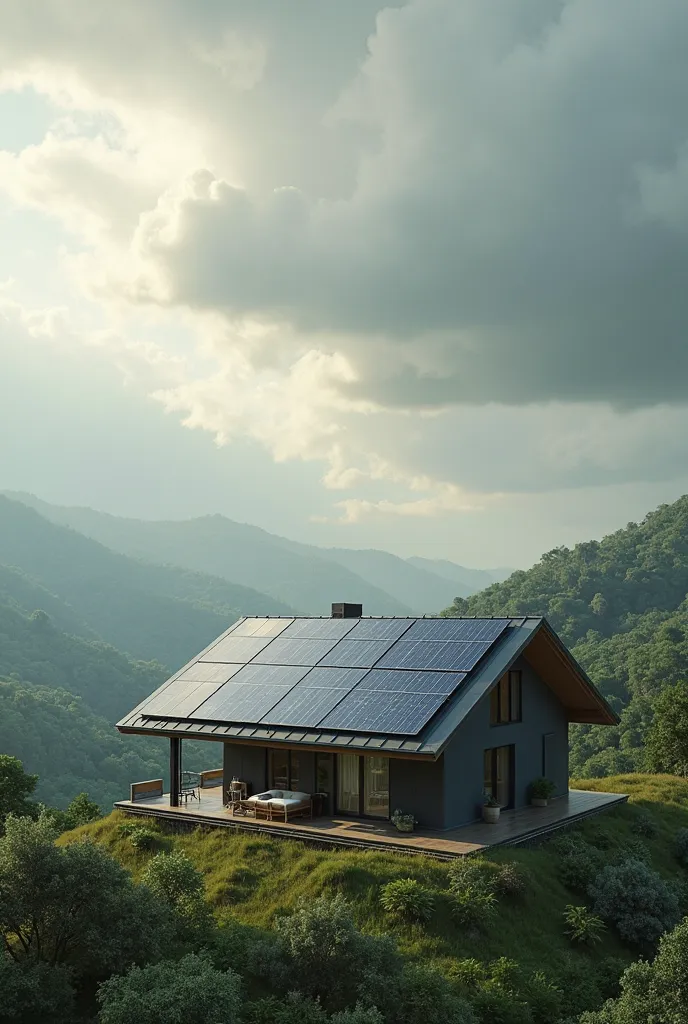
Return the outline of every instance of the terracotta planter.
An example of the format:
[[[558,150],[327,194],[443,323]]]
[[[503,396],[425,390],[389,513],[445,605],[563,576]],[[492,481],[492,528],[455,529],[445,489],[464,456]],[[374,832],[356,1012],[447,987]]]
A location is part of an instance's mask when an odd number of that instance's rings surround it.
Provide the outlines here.
[[[485,823],[492,824],[498,823],[500,815],[500,807],[493,807],[483,806],[483,819]]]
[[[395,822],[395,826],[398,831],[403,832],[413,832],[414,828],[414,823],[409,823]]]
[[[546,798],[539,798],[535,797],[531,799],[531,805],[535,807],[544,807],[548,806],[549,800]]]

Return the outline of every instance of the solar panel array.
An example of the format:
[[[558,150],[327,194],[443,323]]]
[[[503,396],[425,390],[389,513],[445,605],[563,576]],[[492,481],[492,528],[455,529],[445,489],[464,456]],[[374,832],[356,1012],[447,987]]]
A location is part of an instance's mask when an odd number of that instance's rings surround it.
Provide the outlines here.
[[[392,619],[254,618],[241,620],[185,670],[162,687],[139,708],[142,715],[151,718],[176,718],[192,721],[327,729],[412,736],[417,735],[489,652],[508,626],[509,619]]]

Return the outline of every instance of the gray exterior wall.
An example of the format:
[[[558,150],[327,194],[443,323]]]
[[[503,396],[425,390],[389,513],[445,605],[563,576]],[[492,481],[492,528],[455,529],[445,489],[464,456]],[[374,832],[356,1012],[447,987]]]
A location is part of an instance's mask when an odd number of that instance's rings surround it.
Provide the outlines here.
[[[413,814],[421,825],[429,828],[440,829],[444,828],[445,803],[444,796],[444,757],[442,756],[436,761],[420,761],[391,757],[389,763],[390,795],[390,814],[399,809],[404,812]]]
[[[490,698],[487,694],[463,721],[444,752],[444,828],[451,828],[478,819],[481,813],[484,754],[485,749],[514,744],[515,748],[515,808],[528,805],[528,786],[533,779],[543,774],[543,738],[545,734],[554,734],[548,746],[551,756],[545,773],[557,786],[557,795],[568,793],[568,722],[565,709],[553,692],[543,683],[526,660],[522,656],[511,667],[522,671],[522,722],[490,726]]]
[[[248,783],[248,795],[252,795],[260,792],[266,788],[266,751],[264,747],[228,743],[224,743],[223,772],[223,788],[226,795],[230,782],[234,776]]]

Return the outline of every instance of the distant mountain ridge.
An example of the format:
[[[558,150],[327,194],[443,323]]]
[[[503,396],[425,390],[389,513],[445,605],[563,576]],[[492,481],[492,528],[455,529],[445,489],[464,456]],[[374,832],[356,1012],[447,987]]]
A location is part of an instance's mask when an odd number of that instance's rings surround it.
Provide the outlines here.
[[[53,523],[22,503],[0,496],[0,591],[6,603],[25,613],[41,607],[54,617],[59,626],[81,636],[103,640],[134,657],[146,660],[155,659],[175,671],[243,614],[293,614],[293,608],[271,597],[218,577],[169,566],[149,564],[117,553],[72,529]]]
[[[464,597],[507,576],[509,571],[467,569],[450,562],[416,558],[404,559],[384,551],[318,547],[292,541],[250,525],[237,523],[219,514],[181,521],[148,521],[122,518],[85,508],[71,508],[49,504],[31,495],[6,491],[8,497],[27,505],[52,522],[67,526],[127,556],[206,573],[258,590],[304,614],[328,614],[332,601],[362,602],[365,614],[397,615],[437,613],[456,597]]]

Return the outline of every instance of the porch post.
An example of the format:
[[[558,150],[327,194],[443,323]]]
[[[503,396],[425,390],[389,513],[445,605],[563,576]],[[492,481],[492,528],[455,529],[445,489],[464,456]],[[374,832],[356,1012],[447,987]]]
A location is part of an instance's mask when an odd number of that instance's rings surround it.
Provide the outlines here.
[[[181,761],[181,737],[170,737],[170,807],[179,807],[180,787]]]

